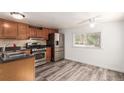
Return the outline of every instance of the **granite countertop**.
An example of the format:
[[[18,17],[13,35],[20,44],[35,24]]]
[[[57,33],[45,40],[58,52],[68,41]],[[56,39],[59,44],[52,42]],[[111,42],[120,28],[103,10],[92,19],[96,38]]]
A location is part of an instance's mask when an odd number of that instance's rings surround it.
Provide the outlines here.
[[[27,56],[13,58],[4,60],[3,61],[0,57],[0,64],[11,62],[18,60],[21,60],[22,59],[34,57],[33,55],[25,55]]]
[[[15,57],[15,58],[9,58],[9,59],[6,59],[4,60],[0,57],[0,64],[3,64],[4,63],[12,62],[17,60],[25,59],[25,58],[31,58],[31,57],[34,57],[33,55],[26,55],[26,56],[22,56],[22,57],[19,56],[19,57]],[[27,48],[24,48],[24,49],[20,49],[20,47],[17,47],[16,51],[25,51],[25,50],[31,50]],[[6,50],[7,52],[13,52],[13,48],[10,47]],[[51,47],[50,45],[44,45],[45,48]],[[0,53],[2,53],[2,49],[0,48]],[[1,55],[0,55],[1,56]]]
[[[6,47],[5,51],[9,51],[7,52],[12,51],[12,52],[15,51],[19,51],[20,50],[21,51],[30,50],[26,48],[16,47],[17,48],[10,47]],[[2,47],[0,47],[0,52],[2,52]]]

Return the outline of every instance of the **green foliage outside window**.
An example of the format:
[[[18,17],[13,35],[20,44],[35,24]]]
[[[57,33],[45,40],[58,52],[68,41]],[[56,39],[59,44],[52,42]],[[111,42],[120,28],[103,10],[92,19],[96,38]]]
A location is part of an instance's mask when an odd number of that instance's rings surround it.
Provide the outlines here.
[[[100,41],[101,37],[101,33],[100,32],[96,32],[94,33],[81,34],[79,35],[80,34],[75,35],[75,45],[82,45],[87,46],[100,47],[100,43],[101,39]]]

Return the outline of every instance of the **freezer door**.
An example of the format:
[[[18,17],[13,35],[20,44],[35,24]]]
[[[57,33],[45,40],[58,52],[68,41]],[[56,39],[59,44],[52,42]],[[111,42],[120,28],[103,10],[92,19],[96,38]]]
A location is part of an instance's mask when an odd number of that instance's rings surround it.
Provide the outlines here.
[[[58,51],[60,52],[55,52],[54,60],[57,61],[62,60],[60,59],[64,59],[64,51]]]
[[[57,48],[53,48],[55,49],[54,52],[57,52],[64,51],[64,48],[62,47],[55,47]]]

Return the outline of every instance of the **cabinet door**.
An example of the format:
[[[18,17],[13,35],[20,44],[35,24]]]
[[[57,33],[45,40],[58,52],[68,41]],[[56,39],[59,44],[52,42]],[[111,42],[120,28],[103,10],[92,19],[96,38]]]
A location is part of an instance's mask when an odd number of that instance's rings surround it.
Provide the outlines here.
[[[30,27],[28,25],[27,30],[27,39],[30,38]]]
[[[45,29],[43,28],[42,30],[38,29],[37,32],[37,37],[42,38],[46,40],[48,39],[48,33],[47,29]]]
[[[53,32],[50,28],[49,30],[49,34],[53,33]]]
[[[35,28],[30,28],[30,37],[35,37],[33,38],[37,37],[36,30]]]
[[[4,21],[3,24],[4,29],[3,34],[5,38],[16,38],[17,36],[17,23],[15,22],[8,21]]]
[[[3,22],[0,18],[0,38],[4,37],[3,36]]]
[[[58,33],[58,30],[56,29],[47,29],[49,30],[49,34],[56,33]]]
[[[51,60],[51,47],[47,48],[46,49],[46,58],[47,62],[50,62]]]
[[[42,38],[42,30],[38,29],[37,29],[36,33],[37,31],[37,36],[38,38]]]
[[[21,39],[27,39],[29,37],[27,35],[28,25],[19,23],[18,26],[18,37],[16,38]]]
[[[43,29],[43,34],[45,39],[48,40],[48,29]]]

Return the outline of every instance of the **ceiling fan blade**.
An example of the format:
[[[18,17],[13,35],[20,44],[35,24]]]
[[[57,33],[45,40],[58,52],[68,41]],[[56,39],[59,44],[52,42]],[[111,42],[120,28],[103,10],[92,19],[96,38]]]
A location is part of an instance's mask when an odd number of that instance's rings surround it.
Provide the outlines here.
[[[78,24],[82,24],[88,22],[89,20],[90,19],[95,18],[96,19],[101,17],[101,15],[97,15],[99,16],[95,16],[82,21],[78,22]]]
[[[88,22],[88,18],[87,20],[85,20],[78,22],[78,24],[82,24]]]

